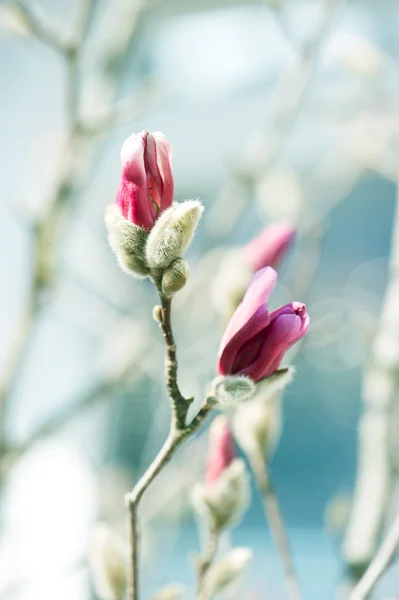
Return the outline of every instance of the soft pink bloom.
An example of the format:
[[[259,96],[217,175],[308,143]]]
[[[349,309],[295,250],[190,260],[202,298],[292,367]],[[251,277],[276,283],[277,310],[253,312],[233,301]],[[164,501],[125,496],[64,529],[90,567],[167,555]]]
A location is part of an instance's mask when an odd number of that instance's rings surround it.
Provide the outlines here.
[[[218,367],[219,373],[223,375],[234,374],[247,375],[256,382],[265,377],[269,376],[277,370],[285,354],[289,348],[306,334],[309,326],[309,318],[304,303],[294,302],[280,307],[269,313],[267,303],[275,286],[277,279],[277,272],[272,267],[265,267],[254,275],[243,299],[233,315],[227,327],[221,343]]]
[[[269,226],[259,235],[244,247],[244,253],[251,266],[254,273],[263,267],[270,266],[276,269],[278,267],[290,248],[294,240],[296,231],[294,226],[288,222],[279,222]]]
[[[209,449],[206,470],[205,481],[207,486],[212,486],[222,473],[230,464],[236,456],[234,441],[231,429],[227,419],[222,415],[215,418],[209,430]]]
[[[174,183],[171,168],[171,150],[169,142],[162,133],[158,132],[151,134],[144,130],[138,134],[134,134],[127,138],[121,149],[121,159],[122,169],[121,180],[117,194],[116,201],[124,217],[142,228],[151,229],[159,215],[173,203]]]

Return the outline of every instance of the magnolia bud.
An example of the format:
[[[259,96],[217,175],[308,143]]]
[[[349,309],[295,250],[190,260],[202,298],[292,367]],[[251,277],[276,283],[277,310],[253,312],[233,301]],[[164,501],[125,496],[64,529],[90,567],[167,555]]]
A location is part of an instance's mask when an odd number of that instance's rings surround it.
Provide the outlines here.
[[[141,277],[149,276],[150,270],[145,259],[145,247],[148,236],[148,232],[144,229],[125,219],[116,205],[109,205],[106,210],[105,217],[105,221],[108,232],[108,238],[110,245],[116,256],[119,264],[123,270],[131,274]]]
[[[126,559],[127,549],[123,539],[104,523],[96,527],[93,533],[91,549],[89,558],[92,572],[93,581],[98,597],[102,600],[118,600],[122,599],[125,593],[127,585],[127,580]]]
[[[223,471],[210,487],[202,484],[198,484],[194,487],[193,494],[193,502],[195,507],[199,514],[209,522],[209,525],[212,529],[221,530],[239,522],[249,503],[250,495],[250,487],[248,475],[243,460],[239,458],[235,458]]]
[[[232,420],[233,430],[238,443],[246,454],[251,457],[260,456],[264,459],[269,459],[277,444],[281,434],[281,409],[280,405],[281,393],[285,387],[291,382],[294,372],[293,367],[279,369],[272,375],[258,382],[252,399],[244,405],[238,405],[233,413]]]
[[[235,406],[239,402],[246,401],[254,395],[256,390],[256,384],[249,377],[238,375],[232,375],[230,376],[220,376],[215,378],[211,384],[210,395],[215,397],[222,406],[224,408],[230,408]]]
[[[181,258],[192,240],[199,220],[203,211],[203,207],[199,201],[193,200],[189,200],[181,203],[176,203],[162,213],[149,234],[146,247],[146,255],[148,263],[152,268],[159,269],[166,269],[176,258]]]
[[[270,458],[277,444],[281,434],[281,417],[280,394],[276,394],[273,398],[269,398],[266,400],[259,399],[248,402],[245,406],[238,408],[234,413],[232,420],[232,424],[235,437],[242,449],[248,457],[260,457],[264,460]]]
[[[153,600],[182,600],[184,595],[184,588],[181,584],[173,583],[165,586],[154,595]]]
[[[163,274],[162,279],[162,289],[163,293],[167,296],[171,296],[178,291],[183,288],[187,281],[189,273],[189,266],[187,262],[183,259],[177,259],[172,262],[170,266],[166,268]]]
[[[236,581],[246,567],[252,557],[252,552],[249,548],[243,547],[239,547],[228,552],[225,557],[221,559],[211,566],[206,576],[205,583],[205,593],[207,598],[211,598],[223,590],[228,586]]]

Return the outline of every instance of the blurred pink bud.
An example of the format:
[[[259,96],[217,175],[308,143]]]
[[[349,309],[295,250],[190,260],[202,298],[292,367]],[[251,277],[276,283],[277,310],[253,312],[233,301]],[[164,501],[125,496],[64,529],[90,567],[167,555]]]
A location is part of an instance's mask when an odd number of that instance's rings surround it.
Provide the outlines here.
[[[283,306],[269,313],[267,303],[275,286],[277,279],[277,272],[272,267],[265,267],[254,275],[243,299],[233,315],[227,327],[221,343],[218,368],[220,374],[224,375],[233,374],[239,374],[248,376],[256,382],[274,373],[278,368],[285,354],[289,348],[306,334],[310,321],[304,303],[294,302]]]
[[[231,463],[236,456],[236,452],[232,432],[227,418],[222,415],[218,415],[214,420],[209,430],[209,448],[205,480],[207,487],[212,486],[217,480],[222,473]]]
[[[277,269],[293,243],[296,231],[294,226],[288,222],[280,222],[271,225],[244,247],[244,253],[254,272],[266,266],[270,266]]]
[[[174,189],[174,183],[171,168],[171,150],[169,142],[162,133],[158,132],[151,134],[145,130],[138,134],[134,134],[127,138],[122,147],[121,152],[122,175],[116,198],[116,202],[125,218],[139,226],[147,230],[151,229],[160,214],[172,205]]]

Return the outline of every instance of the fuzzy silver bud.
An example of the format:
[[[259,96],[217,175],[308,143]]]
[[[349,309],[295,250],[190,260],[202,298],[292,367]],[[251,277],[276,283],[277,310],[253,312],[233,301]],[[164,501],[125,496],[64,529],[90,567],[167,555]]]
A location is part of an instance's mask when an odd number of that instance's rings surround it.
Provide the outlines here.
[[[243,460],[239,458],[235,458],[223,471],[212,485],[205,485],[198,483],[193,490],[193,503],[199,515],[203,518],[208,521],[210,527],[219,531],[236,524],[240,521],[249,504],[250,496],[250,487],[248,474]]]
[[[127,586],[127,571],[126,564],[127,548],[124,540],[105,524],[100,524],[93,530],[91,549],[89,559],[92,573],[93,581],[98,597],[102,600],[121,600],[124,596]]]
[[[206,576],[205,583],[205,592],[207,598],[212,598],[237,580],[247,566],[252,557],[252,552],[249,548],[243,547],[239,547],[231,550],[221,559],[211,566]]]
[[[203,206],[199,201],[193,200],[189,200],[181,203],[176,203],[162,213],[156,222],[149,234],[146,246],[146,258],[150,267],[154,269],[165,269],[175,260],[182,257],[192,240],[199,220],[203,211]]]
[[[139,277],[145,277],[150,274],[145,255],[145,247],[148,236],[148,232],[144,229],[125,219],[117,206],[113,204],[107,207],[105,215],[105,222],[108,232],[108,238],[110,245],[116,256],[119,264],[124,271]]]
[[[162,289],[163,293],[167,296],[171,296],[184,287],[187,281],[189,274],[189,266],[187,262],[183,259],[177,259],[173,261],[169,267],[167,267],[163,273],[162,280]]]

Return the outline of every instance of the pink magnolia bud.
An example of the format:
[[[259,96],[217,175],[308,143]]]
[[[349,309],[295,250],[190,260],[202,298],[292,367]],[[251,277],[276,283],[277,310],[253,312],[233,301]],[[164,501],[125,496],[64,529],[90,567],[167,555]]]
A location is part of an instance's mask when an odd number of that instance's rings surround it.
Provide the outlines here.
[[[256,382],[274,373],[278,368],[285,354],[289,348],[306,334],[310,321],[304,303],[294,302],[283,306],[269,313],[267,303],[275,286],[277,279],[277,273],[270,267],[265,267],[254,275],[242,301],[233,315],[227,327],[221,343],[218,367],[219,373],[223,375],[234,374],[246,375]]]
[[[234,441],[231,429],[228,421],[225,416],[219,415],[213,421],[209,431],[209,450],[206,471],[205,481],[207,486],[212,486],[217,480],[222,473],[231,463],[236,456]]]
[[[171,150],[169,142],[162,133],[158,132],[151,134],[144,130],[138,134],[134,134],[127,138],[121,149],[121,160],[122,168],[121,181],[117,193],[116,202],[126,219],[147,230],[151,229],[160,214],[173,204],[174,183],[171,168]]]
[[[264,267],[269,266],[273,267],[274,269],[278,268],[281,262],[291,246],[294,240],[295,234],[295,228],[291,223],[285,222],[280,222],[271,225],[244,247],[244,253],[251,266],[253,271],[255,272]]]

